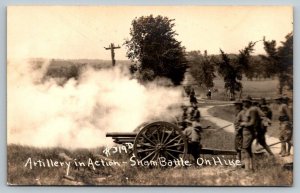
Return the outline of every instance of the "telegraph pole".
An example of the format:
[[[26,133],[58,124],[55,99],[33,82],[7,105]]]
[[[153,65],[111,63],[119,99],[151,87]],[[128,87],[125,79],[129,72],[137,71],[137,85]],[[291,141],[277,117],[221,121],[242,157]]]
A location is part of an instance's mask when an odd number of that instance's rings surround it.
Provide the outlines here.
[[[115,66],[116,61],[115,60],[115,55],[114,51],[115,49],[119,49],[120,48],[119,44],[118,46],[114,46],[114,45],[112,42],[108,48],[104,47],[106,50],[111,50],[112,65],[113,66]]]

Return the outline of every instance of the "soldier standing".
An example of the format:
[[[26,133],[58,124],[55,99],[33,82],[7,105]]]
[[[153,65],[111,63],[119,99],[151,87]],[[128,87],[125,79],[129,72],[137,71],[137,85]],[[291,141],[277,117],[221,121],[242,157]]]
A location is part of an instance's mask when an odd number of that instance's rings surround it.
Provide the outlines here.
[[[192,125],[190,121],[189,123],[190,123],[188,127],[183,131],[183,134],[187,137],[188,143],[188,153],[192,155],[195,161],[196,163],[196,161],[200,156],[201,147],[202,147],[200,143],[201,137],[202,128],[201,125],[197,122],[193,122]]]
[[[252,99],[251,97],[247,97],[247,98],[243,100],[243,106],[244,110],[243,121],[240,125],[243,127],[242,135],[243,135],[242,149],[242,153],[243,161],[245,165],[245,170],[248,171],[252,171],[253,169],[253,163],[252,144],[255,137],[255,131],[260,125],[260,119],[259,114],[257,108],[252,106]]]
[[[243,120],[243,116],[245,111],[243,109],[243,103],[241,101],[237,101],[233,104],[235,105],[236,113],[234,122],[235,130],[235,149],[237,153],[237,159],[240,160],[241,160],[242,140],[243,140],[242,129],[243,127],[240,125]]]
[[[180,121],[183,122],[187,119],[188,119],[188,107],[183,105],[181,107],[182,111],[182,115],[181,116]]]
[[[267,131],[267,127],[271,125],[272,113],[271,109],[267,106],[266,100],[263,98],[262,97],[259,107],[259,112],[261,120],[261,125],[256,131],[256,135],[257,143],[258,143],[267,151],[269,155],[274,155],[269,146],[267,145],[265,135]]]
[[[209,89],[207,93],[207,99],[210,100],[211,100],[211,97],[212,93],[210,89]]]
[[[291,142],[292,138],[292,125],[291,123],[292,119],[292,115],[290,110],[288,107],[288,99],[286,96],[285,98],[281,97],[278,97],[274,100],[276,100],[277,104],[279,104],[279,119],[280,125],[279,130],[280,128],[280,134],[279,139],[281,142],[281,150],[279,154],[283,157],[288,155],[289,157],[292,144]],[[288,145],[288,149],[286,151],[286,145]]]
[[[260,102],[260,105],[259,106],[263,113],[264,113],[265,117],[266,117],[271,120],[272,120],[273,113],[272,112],[267,103],[265,98],[262,98]]]
[[[190,102],[191,106],[197,106],[198,102],[196,97],[195,96],[195,92],[193,88],[192,91],[190,93]]]
[[[187,128],[188,124],[187,122],[188,116],[188,112],[187,112],[188,110],[186,106],[183,105],[181,106],[182,110],[182,115],[180,119],[180,125],[182,130],[185,130],[183,129]]]

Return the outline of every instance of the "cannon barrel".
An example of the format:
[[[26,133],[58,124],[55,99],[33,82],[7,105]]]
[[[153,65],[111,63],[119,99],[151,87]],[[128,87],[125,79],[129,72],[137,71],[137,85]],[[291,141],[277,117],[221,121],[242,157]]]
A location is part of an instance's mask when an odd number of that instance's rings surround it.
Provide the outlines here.
[[[136,137],[137,133],[131,132],[108,132],[110,133],[106,133],[106,137]]]

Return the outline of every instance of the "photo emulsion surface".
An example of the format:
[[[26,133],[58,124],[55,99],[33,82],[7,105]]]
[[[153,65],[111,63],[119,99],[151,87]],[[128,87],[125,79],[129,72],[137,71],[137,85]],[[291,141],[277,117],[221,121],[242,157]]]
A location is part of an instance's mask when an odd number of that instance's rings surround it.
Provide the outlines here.
[[[7,185],[136,186],[293,186],[293,8],[289,6],[8,6],[7,14]]]

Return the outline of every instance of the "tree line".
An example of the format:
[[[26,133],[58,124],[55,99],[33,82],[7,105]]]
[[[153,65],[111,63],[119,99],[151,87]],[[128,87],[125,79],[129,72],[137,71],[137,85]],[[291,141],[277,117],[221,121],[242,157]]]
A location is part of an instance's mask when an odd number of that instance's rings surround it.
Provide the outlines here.
[[[175,24],[173,19],[161,16],[155,16],[152,15],[135,18],[132,22],[132,26],[130,29],[130,34],[131,38],[126,40],[124,44],[127,48],[127,56],[132,62],[130,68],[130,72],[141,82],[153,81],[158,77],[165,77],[170,79],[174,85],[180,85],[184,77],[185,72],[189,67],[191,74],[199,85],[211,88],[214,86],[214,79],[218,75],[223,78],[225,90],[231,94],[233,99],[238,91],[240,93],[243,87],[241,82],[244,77],[251,79],[259,77],[268,78],[277,77],[279,81],[279,92],[281,95],[284,85],[291,89],[293,88],[293,32],[286,35],[285,40],[278,46],[276,40],[268,40],[264,37],[262,40],[266,54],[255,56],[253,54],[257,42],[250,42],[236,54],[229,54],[220,49],[220,54],[216,55],[209,55],[207,52],[193,51],[187,53],[184,46],[176,39],[177,34],[174,28]]]
[[[208,55],[205,50],[203,54],[199,51],[194,51],[187,53],[191,73],[200,86],[201,85],[211,89],[214,85],[213,81],[217,74],[223,78],[225,90],[230,93],[232,99],[234,99],[237,92],[241,92],[243,88],[241,80],[245,77],[251,80],[254,78],[277,78],[279,83],[279,94],[282,94],[285,86],[292,91],[293,87],[293,33],[288,33],[285,38],[285,41],[282,41],[280,46],[277,46],[275,40],[268,41],[264,36],[262,41],[266,55],[252,55],[253,53],[256,42],[251,42],[243,49],[239,50],[239,54],[227,54],[220,48],[220,55]]]

